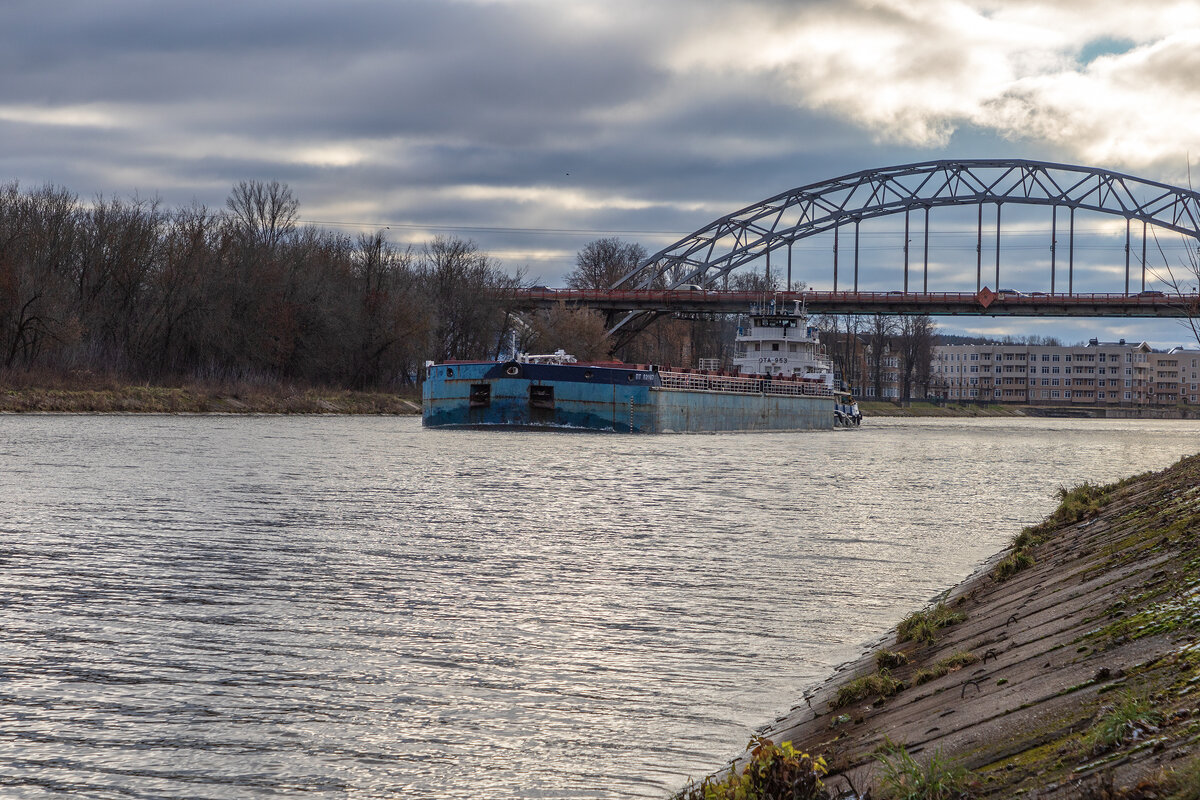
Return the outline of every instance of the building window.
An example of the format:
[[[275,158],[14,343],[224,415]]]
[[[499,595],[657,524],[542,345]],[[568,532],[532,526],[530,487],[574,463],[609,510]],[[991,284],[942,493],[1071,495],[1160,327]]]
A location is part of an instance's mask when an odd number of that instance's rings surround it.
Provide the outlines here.
[[[1060,397],[1060,392],[1058,391],[1052,391],[1051,394],[1051,398],[1054,399],[1059,399]]]
[[[1055,378],[1051,381],[1051,386],[1056,386],[1060,385],[1060,383],[1059,379]]]
[[[1051,361],[1056,362],[1060,361],[1060,356],[1057,354],[1055,354],[1051,356]]]
[[[1064,399],[1071,399],[1072,395],[1071,391],[1066,391],[1062,394],[1064,394]]]
[[[1042,378],[1041,381],[1041,385],[1044,386],[1048,386],[1050,383],[1050,379],[1046,378]]]
[[[1126,391],[1125,393],[1124,391],[1124,399],[1126,400],[1130,400],[1131,398],[1131,392]]]

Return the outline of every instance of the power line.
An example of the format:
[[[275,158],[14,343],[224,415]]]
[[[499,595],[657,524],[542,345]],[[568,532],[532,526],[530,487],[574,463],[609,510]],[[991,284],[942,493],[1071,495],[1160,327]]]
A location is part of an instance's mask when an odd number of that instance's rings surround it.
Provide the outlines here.
[[[315,225],[327,225],[339,227],[359,227],[377,229],[426,230],[464,232],[529,234],[538,235],[589,235],[606,234],[635,235],[639,234],[671,236],[680,238],[691,232],[632,229],[623,230],[605,229],[567,229],[535,227],[485,226],[406,223],[388,222],[382,223],[302,219],[298,222]]]

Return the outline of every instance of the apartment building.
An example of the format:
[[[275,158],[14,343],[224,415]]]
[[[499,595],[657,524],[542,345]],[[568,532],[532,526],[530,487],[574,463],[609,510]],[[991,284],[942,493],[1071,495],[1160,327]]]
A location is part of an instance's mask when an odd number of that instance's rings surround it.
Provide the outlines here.
[[[1147,343],[1103,342],[1094,339],[1085,345],[1074,346],[1020,345],[943,345],[934,348],[929,394],[955,401],[1049,405],[1176,405],[1180,396],[1180,356],[1152,351]]]
[[[1079,406],[1171,407],[1183,404],[1200,404],[1200,349],[1175,348],[1167,352],[1155,351],[1145,342],[1104,342],[1094,339],[1083,345],[1070,346],[998,344],[940,345],[933,348],[928,386],[916,379],[910,388],[912,399],[943,398],[951,402],[971,402]],[[855,388],[859,398],[894,400],[901,398],[900,359],[888,341],[880,360],[880,387],[872,382],[872,348],[866,344],[857,352],[856,374],[864,378]]]
[[[1200,377],[1200,350],[1183,348],[1173,348],[1167,355],[1177,362],[1179,382],[1179,402],[1183,404],[1200,404]]]

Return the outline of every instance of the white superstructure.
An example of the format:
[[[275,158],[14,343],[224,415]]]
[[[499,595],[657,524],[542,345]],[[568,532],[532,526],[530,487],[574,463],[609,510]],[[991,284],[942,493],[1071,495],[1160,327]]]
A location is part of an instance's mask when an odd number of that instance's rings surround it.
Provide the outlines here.
[[[746,374],[793,376],[820,381],[831,390],[835,389],[833,364],[819,341],[817,329],[808,326],[808,317],[798,301],[791,310],[785,304],[777,307],[774,300],[760,306],[752,306],[749,315],[738,328],[733,363],[737,371]]]
[[[791,308],[772,301],[753,307],[737,331],[733,364],[737,372],[748,375],[765,375],[795,378],[816,383],[835,397],[835,418],[839,425],[858,425],[861,421],[861,414],[849,391],[837,385],[833,363],[820,343],[818,329],[809,326],[807,313],[799,301]]]

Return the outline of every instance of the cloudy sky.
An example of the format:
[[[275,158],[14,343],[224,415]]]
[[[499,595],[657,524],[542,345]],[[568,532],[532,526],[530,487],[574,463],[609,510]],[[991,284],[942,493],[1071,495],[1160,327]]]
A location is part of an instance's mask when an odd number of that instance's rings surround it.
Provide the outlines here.
[[[215,0],[171,3],[154,0],[7,0],[0,7],[0,181],[66,186],[86,201],[99,195],[158,197],[168,206],[222,206],[232,184],[245,179],[281,180],[294,188],[305,221],[354,232],[386,227],[393,242],[419,244],[440,233],[471,238],[511,269],[556,286],[588,240],[613,234],[654,251],[727,213],[784,190],[865,169],[942,158],[1029,158],[1103,167],[1186,186],[1189,159],[1200,155],[1200,2],[1133,3],[1128,0],[829,0],[650,0]],[[1169,323],[1006,322],[986,319],[954,321],[957,329],[1120,336],[1183,343],[1184,329]]]

